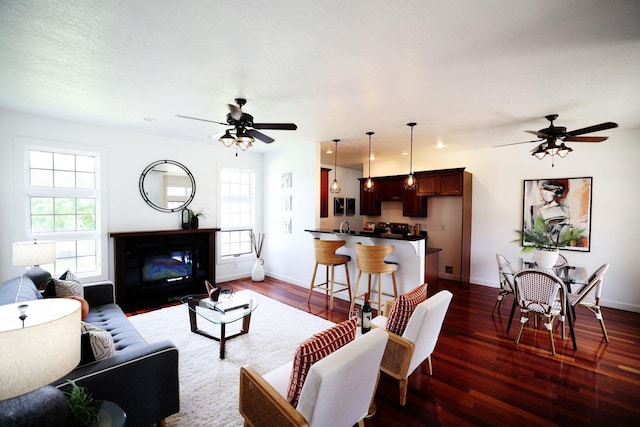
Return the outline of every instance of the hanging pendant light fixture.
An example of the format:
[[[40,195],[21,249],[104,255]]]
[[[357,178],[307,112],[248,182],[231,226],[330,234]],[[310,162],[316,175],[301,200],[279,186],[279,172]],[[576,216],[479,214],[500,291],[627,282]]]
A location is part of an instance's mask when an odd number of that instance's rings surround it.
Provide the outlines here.
[[[337,178],[337,143],[341,140],[337,139],[334,139],[335,146],[334,157],[334,168],[335,166],[334,175],[334,180],[330,188],[330,192],[333,193],[340,193],[341,189],[338,183]]]
[[[368,178],[365,183],[364,188],[365,192],[374,192],[375,190],[374,183],[372,179],[371,178],[371,172],[370,174],[371,166],[371,136],[375,133],[370,131],[365,133],[369,136],[369,156],[368,154],[369,159]]]
[[[411,132],[410,165],[410,172],[404,182],[404,188],[407,190],[416,190],[416,181],[415,177],[412,172],[412,160],[413,138],[413,128],[417,123],[411,122],[406,124],[411,128]]]

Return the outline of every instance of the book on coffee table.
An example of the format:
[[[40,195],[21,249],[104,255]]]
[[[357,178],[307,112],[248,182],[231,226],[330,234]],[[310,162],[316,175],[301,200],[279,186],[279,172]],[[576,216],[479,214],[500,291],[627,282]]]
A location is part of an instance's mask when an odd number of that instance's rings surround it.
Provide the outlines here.
[[[250,304],[250,300],[241,298],[239,299],[234,299],[230,301],[215,302],[213,308],[217,311],[224,313],[235,310],[240,309],[244,309],[249,308]]]

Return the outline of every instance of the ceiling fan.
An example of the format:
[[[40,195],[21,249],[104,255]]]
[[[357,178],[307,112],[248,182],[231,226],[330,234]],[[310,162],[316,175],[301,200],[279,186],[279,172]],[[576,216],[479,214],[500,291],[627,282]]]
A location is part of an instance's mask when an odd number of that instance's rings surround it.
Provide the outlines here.
[[[254,123],[253,116],[242,111],[242,107],[247,103],[246,99],[242,98],[235,99],[237,105],[228,104],[229,110],[226,116],[226,123],[217,121],[182,115],[176,115],[177,117],[214,123],[234,127],[231,129],[227,129],[224,135],[218,140],[228,147],[235,145],[244,151],[251,146],[255,139],[262,141],[268,144],[274,142],[274,139],[256,129],[283,130],[297,130],[297,125],[293,123]]]
[[[566,145],[565,142],[599,143],[608,139],[608,137],[600,136],[579,136],[585,134],[615,128],[619,125],[612,122],[607,122],[567,132],[566,127],[560,126],[555,126],[553,122],[558,118],[558,114],[552,114],[544,117],[550,122],[549,127],[535,131],[524,131],[536,135],[539,139],[494,146],[498,147],[529,143],[533,143],[542,142],[532,151],[532,155],[539,159],[541,159],[548,155],[553,157],[557,154],[561,157],[566,157],[573,149]],[[558,144],[558,140],[563,141]]]

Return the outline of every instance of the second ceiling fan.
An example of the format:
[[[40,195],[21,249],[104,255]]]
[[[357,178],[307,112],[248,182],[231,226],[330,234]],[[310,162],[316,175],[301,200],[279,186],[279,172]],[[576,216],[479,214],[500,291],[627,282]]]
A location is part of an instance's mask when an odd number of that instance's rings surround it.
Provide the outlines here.
[[[529,143],[541,143],[532,151],[532,155],[539,159],[541,159],[548,155],[553,156],[558,155],[563,158],[573,150],[564,143],[566,142],[593,143],[603,142],[609,137],[601,136],[580,136],[590,133],[615,128],[619,125],[612,122],[606,122],[567,132],[567,128],[563,126],[555,126],[553,121],[558,118],[558,114],[551,114],[544,117],[551,123],[548,127],[537,131],[524,131],[538,136],[539,139],[494,146],[498,147]],[[559,144],[558,140],[562,141]]]

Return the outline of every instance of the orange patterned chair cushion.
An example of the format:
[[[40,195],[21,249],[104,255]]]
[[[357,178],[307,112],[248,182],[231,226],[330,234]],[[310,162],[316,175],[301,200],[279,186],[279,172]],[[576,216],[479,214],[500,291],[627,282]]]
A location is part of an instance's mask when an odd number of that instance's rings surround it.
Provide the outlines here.
[[[303,385],[310,368],[315,363],[355,339],[357,323],[357,318],[352,318],[315,334],[311,337],[300,344],[296,351],[293,361],[293,367],[288,386],[287,399],[295,408],[298,402]]]
[[[417,305],[423,302],[427,299],[427,283],[419,286],[407,293],[400,295],[393,305],[388,315],[386,326],[386,330],[401,336],[404,332],[410,318]]]

